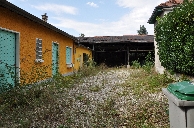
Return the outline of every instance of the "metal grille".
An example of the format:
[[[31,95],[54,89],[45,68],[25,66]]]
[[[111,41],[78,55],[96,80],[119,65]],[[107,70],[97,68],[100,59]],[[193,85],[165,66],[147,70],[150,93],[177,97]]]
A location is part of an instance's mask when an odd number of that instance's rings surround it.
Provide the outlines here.
[[[37,59],[41,60],[42,58],[42,39],[38,39],[37,37],[36,42],[36,59]]]

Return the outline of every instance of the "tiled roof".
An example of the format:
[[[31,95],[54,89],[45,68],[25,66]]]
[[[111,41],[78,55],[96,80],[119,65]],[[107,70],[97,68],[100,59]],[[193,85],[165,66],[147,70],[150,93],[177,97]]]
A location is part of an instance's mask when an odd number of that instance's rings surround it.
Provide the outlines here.
[[[154,36],[152,35],[125,35],[121,36],[103,36],[87,37],[78,37],[79,42],[82,43],[120,43],[135,42],[141,42],[139,43],[143,42],[141,43],[146,42],[154,42]]]
[[[12,11],[26,18],[28,18],[28,19],[33,21],[48,28],[67,37],[75,41],[77,41],[77,38],[71,35],[70,35],[67,33],[61,30],[50,24],[35,16],[20,8],[5,0],[0,0],[0,7],[2,7],[10,10],[11,11]]]
[[[179,4],[183,3],[183,0],[170,0],[164,3],[159,4],[161,5],[156,6],[151,16],[148,21],[149,24],[154,24],[156,21],[156,17],[161,15],[163,12],[163,8],[169,8],[177,6]]]
[[[183,0],[170,0],[164,3],[162,3],[158,6],[170,7],[175,6],[183,2]]]

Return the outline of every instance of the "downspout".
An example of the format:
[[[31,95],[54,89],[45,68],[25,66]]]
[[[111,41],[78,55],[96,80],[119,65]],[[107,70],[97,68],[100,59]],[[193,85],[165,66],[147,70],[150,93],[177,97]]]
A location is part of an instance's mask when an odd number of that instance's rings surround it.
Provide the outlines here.
[[[76,60],[75,62],[75,56],[76,52],[75,54],[76,49],[75,44],[76,43],[74,39],[73,44],[73,64],[72,69],[74,74],[75,70],[75,68],[74,68]],[[79,40],[78,38],[78,42],[79,44]]]

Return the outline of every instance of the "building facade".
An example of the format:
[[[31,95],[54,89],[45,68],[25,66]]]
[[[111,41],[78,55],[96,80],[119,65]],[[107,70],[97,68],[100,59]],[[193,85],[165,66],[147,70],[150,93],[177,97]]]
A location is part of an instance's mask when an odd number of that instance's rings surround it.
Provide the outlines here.
[[[50,78],[58,73],[65,75],[68,75],[74,72],[82,63],[76,61],[75,58],[77,58],[77,54],[89,53],[91,50],[80,47],[77,43],[77,38],[63,31],[48,23],[44,19],[40,19],[37,17],[14,5],[9,2],[4,0],[0,0],[0,53],[0,77],[1,85],[8,83],[8,84],[15,85],[16,82],[21,83],[32,83],[40,81],[46,79]],[[79,49],[79,53],[75,52],[75,49]]]
[[[184,1],[182,0],[170,0],[164,3],[159,4],[161,5],[156,6],[151,16],[148,21],[149,24],[154,24],[154,29],[157,24],[157,22],[156,18],[158,17],[162,17],[164,16],[173,10],[173,8],[177,6],[177,5],[182,3]],[[156,72],[161,73],[159,74],[163,74],[165,70],[164,68],[161,64],[160,59],[159,61],[158,48],[157,43],[154,38],[155,54],[155,68]]]

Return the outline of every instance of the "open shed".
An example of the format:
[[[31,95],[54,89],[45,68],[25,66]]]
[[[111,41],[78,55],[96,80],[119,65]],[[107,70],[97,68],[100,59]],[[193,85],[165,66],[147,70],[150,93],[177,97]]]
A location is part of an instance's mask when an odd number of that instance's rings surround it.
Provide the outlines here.
[[[154,36],[152,35],[124,35],[122,36],[105,36],[85,37],[78,37],[78,39],[79,43],[91,49],[93,49],[93,57],[95,62],[97,62],[97,64],[105,63],[106,65],[111,67],[114,66],[131,65],[134,60],[138,60],[141,64],[143,64],[148,53],[149,53],[149,51],[154,58]]]

